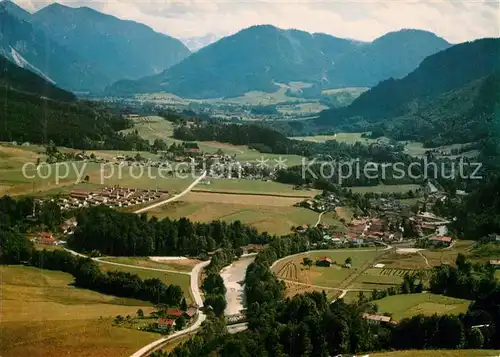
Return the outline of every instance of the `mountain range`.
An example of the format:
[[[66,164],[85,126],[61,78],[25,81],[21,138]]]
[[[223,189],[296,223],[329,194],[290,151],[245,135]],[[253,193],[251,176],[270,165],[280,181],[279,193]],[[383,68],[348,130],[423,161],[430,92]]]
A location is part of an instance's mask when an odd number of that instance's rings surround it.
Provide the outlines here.
[[[214,34],[206,34],[208,35],[193,37],[181,38],[181,40],[186,46],[190,51],[195,52],[221,39],[222,37],[223,36],[218,36]]]
[[[66,89],[87,92],[98,92],[119,79],[128,78],[134,79],[160,72],[190,55],[190,51],[178,40],[163,34],[157,33],[147,26],[131,21],[124,21],[110,15],[106,15],[86,7],[72,8],[55,3],[44,8],[33,14],[27,12],[10,1],[2,1],[0,5],[0,53],[20,66],[36,73]]]
[[[151,76],[135,81],[121,81],[108,88],[108,93],[123,94],[160,91],[169,92],[185,97],[200,98],[233,97],[254,90],[271,92],[277,90],[276,83],[288,83],[292,81],[300,81],[331,88],[354,87],[370,87],[389,77],[401,77],[412,71],[426,57],[451,46],[448,42],[429,32],[416,30],[404,30],[387,34],[369,43],[344,39],[324,34],[312,34],[297,30],[284,30],[268,25],[260,25],[245,29],[231,36],[225,37],[193,54],[180,63],[155,76]]]
[[[343,130],[366,131],[373,130],[403,140],[413,139],[431,141],[438,144],[479,140],[478,133],[485,133],[485,124],[489,121],[500,103],[499,79],[500,63],[500,39],[494,38],[473,41],[456,45],[426,58],[414,71],[401,79],[389,79],[384,81],[362,94],[347,107],[323,111],[315,123],[321,127],[336,128]]]
[[[88,7],[72,8],[55,3],[44,8],[34,14],[32,22],[40,27],[55,41],[78,55],[82,59],[91,63],[108,77],[112,81],[129,78],[134,79],[161,72],[165,69],[179,62],[190,55],[190,51],[178,40],[166,35],[154,31],[145,25],[132,21],[121,20],[113,16],[101,13]]]

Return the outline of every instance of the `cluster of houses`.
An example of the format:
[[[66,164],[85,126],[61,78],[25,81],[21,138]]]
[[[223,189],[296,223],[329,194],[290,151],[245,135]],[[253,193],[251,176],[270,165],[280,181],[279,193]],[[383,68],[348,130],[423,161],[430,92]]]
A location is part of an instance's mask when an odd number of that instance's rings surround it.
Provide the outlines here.
[[[410,218],[410,220],[414,222],[419,233],[421,237],[429,235],[434,234],[438,236],[444,236],[447,232],[447,225],[451,222],[441,217],[439,217],[432,213],[428,212],[422,212]]]
[[[389,216],[404,216],[408,217],[410,214],[410,207],[400,201],[393,198],[374,198],[369,200],[370,206],[372,210],[376,210],[379,215]]]
[[[340,203],[340,199],[333,194],[326,195],[319,195],[312,199],[307,199],[296,204],[295,206],[307,208],[312,210],[316,212],[322,212],[333,211],[337,207],[338,207]]]
[[[45,245],[62,246],[66,245],[66,241],[61,240],[57,240],[52,233],[48,232],[40,232],[34,237],[32,239],[33,242],[38,244]]]
[[[402,231],[399,227],[397,232],[390,232],[386,231],[383,220],[378,218],[362,218],[358,219],[354,219],[349,223],[346,233],[340,233],[336,232],[332,233],[324,233],[323,238],[324,242],[334,246],[339,246],[346,245],[351,246],[372,245],[376,242],[390,242],[399,241],[402,236]],[[317,227],[324,230],[328,230],[328,225],[321,224]]]
[[[130,188],[125,188],[117,186],[106,187],[101,190],[93,192],[78,190],[73,190],[68,197],[59,199],[59,204],[62,209],[72,209],[102,205],[106,205],[112,208],[116,208],[127,207],[150,202],[157,200],[166,194],[168,194],[168,190],[145,190]]]
[[[182,316],[189,322],[197,315],[198,311],[197,307],[190,307],[185,311],[181,310],[177,308],[169,308],[165,311],[164,316],[159,318],[156,323],[158,330],[162,331],[168,331],[173,328],[174,328],[176,324],[176,320]]]

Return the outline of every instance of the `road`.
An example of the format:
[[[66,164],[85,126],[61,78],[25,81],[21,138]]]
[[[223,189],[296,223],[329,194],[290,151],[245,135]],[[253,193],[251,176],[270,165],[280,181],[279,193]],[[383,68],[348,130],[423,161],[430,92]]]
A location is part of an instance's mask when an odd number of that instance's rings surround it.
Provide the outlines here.
[[[318,219],[314,227],[317,227],[321,222],[322,216],[327,212],[321,212],[319,215]]]
[[[134,211],[134,213],[139,214],[145,212],[146,212],[155,208],[163,206],[176,200],[180,198],[190,192],[200,181],[206,177],[208,171],[204,171],[195,181],[182,192],[170,198],[160,202],[155,203],[149,206],[143,208],[136,211]]]
[[[172,273],[185,274],[190,275],[190,287],[192,296],[194,301],[200,309],[203,305],[203,301],[198,284],[198,280],[201,270],[207,266],[211,261],[205,261],[198,264],[193,268],[191,272],[182,272],[163,269],[149,268],[106,261],[101,258],[90,258],[94,261],[105,264],[117,265],[136,269],[149,270]],[[205,320],[206,316],[203,311],[199,310],[196,321],[187,328],[157,340],[145,346],[130,356],[131,357],[142,357],[146,356],[153,351],[157,349],[171,340],[195,332]],[[82,257],[87,257],[87,256],[64,247],[65,250],[74,255]]]
[[[143,347],[129,357],[145,357],[155,350],[158,349],[165,344],[170,341],[181,336],[188,335],[198,330],[202,323],[206,320],[206,316],[203,311],[199,310],[196,321],[191,325],[185,329],[159,339]],[[202,269],[208,265],[211,261],[206,261],[198,264],[194,267],[190,274],[191,278],[190,281],[191,291],[194,301],[200,308],[203,306],[203,302],[198,284],[199,275]]]
[[[208,265],[210,261],[201,262],[194,267],[191,272],[181,272],[173,270],[143,267],[107,261],[97,257],[91,259],[99,263],[138,269],[164,272],[168,273],[185,274],[190,276],[190,287],[193,298],[196,304],[200,308],[203,306],[203,301],[198,284],[199,275],[202,269]],[[199,311],[195,322],[187,328],[157,340],[145,346],[130,356],[131,357],[144,357],[169,341],[178,337],[190,334],[198,330],[201,325],[205,320],[207,316],[200,309]],[[139,214],[167,204],[180,198],[189,192],[208,174],[205,170],[196,180],[181,193],[163,201],[151,205],[136,211],[134,213]],[[82,257],[87,257],[86,255],[64,248],[65,250],[74,255]]]

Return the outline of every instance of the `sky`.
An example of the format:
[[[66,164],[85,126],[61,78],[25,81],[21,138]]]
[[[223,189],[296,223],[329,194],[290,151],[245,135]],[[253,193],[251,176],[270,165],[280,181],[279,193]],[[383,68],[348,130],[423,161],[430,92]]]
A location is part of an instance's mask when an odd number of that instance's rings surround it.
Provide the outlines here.
[[[469,1],[447,0],[387,0],[383,1],[365,0],[243,0],[114,0],[107,1],[80,0],[61,0],[57,2],[70,6],[87,6],[122,19],[127,19],[144,23],[157,31],[182,39],[209,35],[226,36],[253,25],[262,24],[271,24],[281,28],[294,28],[310,32],[321,32],[344,38],[366,41],[370,41],[388,32],[408,28],[413,28],[432,31],[452,43],[457,43],[484,37],[500,37],[500,11],[499,0],[473,0]],[[46,0],[13,0],[31,13],[53,2]]]

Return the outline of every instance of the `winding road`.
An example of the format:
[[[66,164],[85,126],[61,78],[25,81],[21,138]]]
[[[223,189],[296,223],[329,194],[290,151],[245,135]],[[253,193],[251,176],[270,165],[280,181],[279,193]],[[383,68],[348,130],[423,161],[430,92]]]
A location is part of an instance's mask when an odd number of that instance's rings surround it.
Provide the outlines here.
[[[105,264],[115,265],[142,270],[150,270],[171,273],[186,274],[190,276],[190,289],[194,301],[200,309],[203,305],[203,301],[198,283],[198,279],[201,271],[211,262],[209,261],[205,261],[198,264],[193,268],[191,272],[182,272],[163,269],[151,268],[125,264],[111,262],[104,260],[101,258],[90,258],[94,261]],[[199,309],[196,320],[193,324],[182,330],[161,338],[145,346],[130,356],[131,357],[144,357],[155,350],[159,348],[171,340],[181,336],[190,334],[196,331],[206,319],[206,315]],[[68,252],[74,255],[82,257],[87,257],[87,256],[69,249],[63,248]]]
[[[204,171],[194,182],[183,191],[180,193],[172,197],[160,202],[155,203],[146,207],[140,209],[136,211],[133,212],[137,214],[138,214],[149,211],[150,210],[159,207],[163,206],[178,199],[182,197],[188,193],[203,179],[207,176],[207,171]]]
[[[172,334],[161,338],[143,347],[129,357],[145,357],[168,342],[181,336],[190,334],[198,330],[202,323],[206,320],[206,315],[199,309],[196,321],[188,327]],[[203,302],[198,284],[198,280],[201,270],[207,266],[211,262],[209,261],[198,263],[189,274],[191,277],[190,281],[191,291],[194,300],[200,309],[203,305]]]
[[[184,274],[190,276],[190,289],[194,301],[199,308],[203,307],[203,301],[198,284],[198,280],[201,270],[208,265],[210,261],[201,262],[194,267],[191,272],[183,272],[172,270],[137,266],[107,261],[102,258],[95,257],[91,259],[102,264],[106,264],[144,270],[156,271],[168,273]],[[190,334],[198,330],[201,325],[205,320],[207,316],[199,309],[196,320],[193,324],[182,330],[157,340],[145,346],[129,357],[142,357],[146,356],[166,343],[171,340],[181,336]],[[163,201],[155,203],[133,212],[139,214],[167,204],[180,198],[189,192],[208,174],[205,170],[196,180],[181,193]],[[72,250],[63,248],[68,252],[74,255],[87,258],[87,256]],[[232,328],[234,332],[239,329]]]
[[[314,227],[316,227],[321,223],[322,217],[326,212],[327,211],[324,211],[320,213],[317,221]]]

